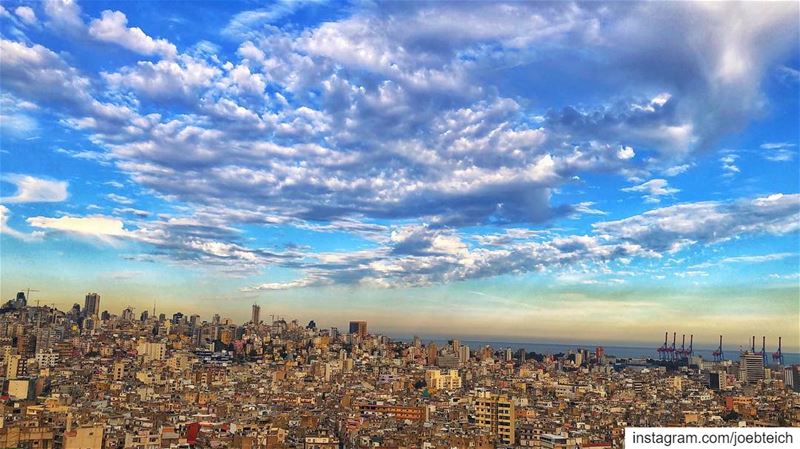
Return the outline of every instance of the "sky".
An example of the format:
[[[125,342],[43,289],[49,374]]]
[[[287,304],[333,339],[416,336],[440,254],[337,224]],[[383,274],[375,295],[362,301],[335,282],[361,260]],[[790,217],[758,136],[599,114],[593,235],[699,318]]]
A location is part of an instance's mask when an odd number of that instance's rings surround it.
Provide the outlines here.
[[[3,301],[30,287],[32,300],[67,308],[91,291],[101,293],[101,308],[117,314],[126,306],[210,317],[214,312],[246,322],[251,303],[262,305],[262,316],[275,315],[342,327],[351,319],[366,319],[372,331],[401,335],[458,336],[512,340],[660,344],[664,331],[693,334],[698,346],[712,347],[723,333],[729,346],[746,345],[751,335],[765,335],[771,347],[781,335],[785,349],[800,351],[800,59],[799,3],[590,2],[586,3],[393,2],[308,0],[260,2],[120,2],[51,0],[31,2],[0,1],[0,291]]]

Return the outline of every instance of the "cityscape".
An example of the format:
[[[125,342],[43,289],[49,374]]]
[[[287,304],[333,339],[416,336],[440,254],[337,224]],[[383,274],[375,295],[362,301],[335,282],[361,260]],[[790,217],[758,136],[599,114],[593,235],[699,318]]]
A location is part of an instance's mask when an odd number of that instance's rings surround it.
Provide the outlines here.
[[[795,447],[800,432],[800,2],[588,0],[0,0],[0,449],[685,449]]]
[[[800,363],[787,364],[780,349],[772,354],[752,349],[734,353],[714,350],[713,361],[692,354],[692,345],[676,347],[665,342],[654,357],[618,357],[601,347],[575,348],[556,354],[487,346],[473,348],[454,339],[441,344],[416,337],[404,342],[381,335],[362,320],[350,321],[347,328],[327,327],[262,314],[261,306],[252,304],[250,321],[238,325],[216,313],[210,318],[125,309],[115,315],[103,308],[101,295],[91,292],[67,311],[29,304],[23,291],[0,308],[0,353],[2,357],[4,426],[0,429],[0,448],[125,448],[144,449],[201,447],[334,449],[347,448],[621,448],[626,426],[777,427],[800,426]]]

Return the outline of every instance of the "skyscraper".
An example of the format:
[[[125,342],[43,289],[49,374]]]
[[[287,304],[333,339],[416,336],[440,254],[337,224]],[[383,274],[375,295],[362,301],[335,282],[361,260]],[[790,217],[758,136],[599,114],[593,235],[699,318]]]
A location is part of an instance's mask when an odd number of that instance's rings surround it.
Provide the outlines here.
[[[260,306],[256,304],[253,304],[252,306],[251,319],[251,323],[255,325],[259,324],[260,322]]]
[[[349,333],[358,335],[362,338],[366,337],[367,333],[367,321],[351,321],[349,324]]]
[[[763,380],[765,377],[762,356],[758,354],[749,352],[745,352],[740,357],[740,379],[742,382],[755,383],[759,380]]]
[[[99,315],[100,303],[100,295],[96,293],[88,293],[85,298],[84,312],[84,316],[90,317]]]

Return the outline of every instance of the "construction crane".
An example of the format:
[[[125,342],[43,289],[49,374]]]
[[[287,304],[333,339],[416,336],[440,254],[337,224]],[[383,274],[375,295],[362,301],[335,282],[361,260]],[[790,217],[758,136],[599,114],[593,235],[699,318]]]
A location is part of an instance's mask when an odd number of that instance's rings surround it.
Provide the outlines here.
[[[782,352],[781,346],[781,342],[782,338],[780,336],[779,338],[779,342],[777,351],[773,353],[772,358],[774,363],[778,363],[780,365],[784,365],[784,358]]]
[[[676,358],[681,360],[684,359],[686,353],[685,342],[685,334],[683,334],[682,337],[682,344],[680,349],[676,351]]]
[[[28,289],[25,289],[26,293],[26,301],[30,301],[30,293],[33,292],[39,292],[41,291],[34,289],[30,288],[26,288]],[[37,308],[39,304],[38,299],[37,298]]]
[[[712,353],[715,362],[720,362],[724,360],[723,345],[723,337],[721,334],[719,337],[719,345],[717,349]]]
[[[37,318],[36,329],[37,333],[38,333],[41,323],[40,324],[41,318],[41,311],[39,308],[39,300],[37,296],[36,306],[37,310]],[[30,302],[30,293],[33,292],[39,292],[39,290],[33,289],[32,290],[29,286],[26,290],[26,302]]]
[[[673,341],[671,346],[667,348],[667,350],[668,358],[667,356],[668,361],[674,361],[675,359],[676,345],[676,332],[674,332],[673,335]]]

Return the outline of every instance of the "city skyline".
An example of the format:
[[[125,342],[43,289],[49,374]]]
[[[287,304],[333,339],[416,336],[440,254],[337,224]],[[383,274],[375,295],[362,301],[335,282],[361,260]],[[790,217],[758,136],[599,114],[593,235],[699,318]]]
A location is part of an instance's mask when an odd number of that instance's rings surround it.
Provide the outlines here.
[[[518,340],[625,342],[657,346],[665,330],[695,335],[696,344],[714,348],[719,333],[735,348],[754,335],[782,336],[785,351],[800,352],[800,127],[800,37],[797,2],[761,4],[653,3],[476,3],[277,1],[258,7],[252,3],[214,2],[143,4],[55,0],[35,3],[8,1],[0,5],[0,162],[0,301],[31,287],[31,298],[64,310],[96,290],[102,297],[101,309],[118,313],[127,305],[208,315],[210,308],[243,323],[257,302],[262,319],[272,314],[343,324],[362,319],[387,333],[495,337]]]

